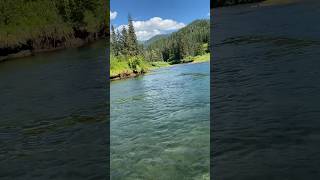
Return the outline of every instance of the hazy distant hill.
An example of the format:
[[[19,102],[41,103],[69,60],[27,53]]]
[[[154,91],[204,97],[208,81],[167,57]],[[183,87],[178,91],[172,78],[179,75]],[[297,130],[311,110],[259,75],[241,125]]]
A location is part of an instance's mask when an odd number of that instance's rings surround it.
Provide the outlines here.
[[[165,38],[170,36],[170,34],[158,34],[160,35],[156,35],[149,39],[145,41],[141,41],[140,43],[147,46],[152,43],[162,38]]]

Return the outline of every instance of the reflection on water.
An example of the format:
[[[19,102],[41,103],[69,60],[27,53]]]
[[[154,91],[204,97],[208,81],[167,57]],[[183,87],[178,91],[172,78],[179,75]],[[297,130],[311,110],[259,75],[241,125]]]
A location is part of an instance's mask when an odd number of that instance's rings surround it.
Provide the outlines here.
[[[105,66],[106,62],[104,42],[98,42],[87,47],[40,54],[33,57],[11,60],[0,63],[0,170],[0,179],[74,179],[106,179],[108,164],[107,143],[108,127],[106,113],[106,89]]]
[[[111,179],[209,179],[209,100],[209,63],[202,63],[198,64],[189,64],[177,65],[172,67],[159,69],[147,75],[132,79],[117,81],[112,82],[110,88],[111,100]]]
[[[213,141],[213,177],[217,180],[237,179],[241,180],[254,179],[288,179],[292,180],[309,179],[319,179],[320,175],[319,171],[320,157],[317,152],[320,147],[319,140],[320,125],[319,121],[320,113],[319,107],[320,95],[319,60],[320,36],[319,15],[320,1],[306,0],[287,5],[259,7],[248,5],[217,9],[215,20],[216,25],[214,33],[214,56],[211,87],[213,91],[212,97]]]

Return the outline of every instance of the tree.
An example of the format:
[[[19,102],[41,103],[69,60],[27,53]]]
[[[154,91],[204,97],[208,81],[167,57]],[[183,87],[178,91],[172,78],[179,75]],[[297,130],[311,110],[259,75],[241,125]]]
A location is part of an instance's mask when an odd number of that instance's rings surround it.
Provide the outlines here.
[[[114,26],[112,24],[111,29],[111,37],[110,41],[111,45],[111,53],[116,56],[118,56],[120,53],[120,46],[119,37],[120,35],[118,29],[116,33]]]
[[[128,15],[128,51],[129,55],[133,55],[131,56],[138,55],[139,53],[138,43],[134,28],[132,19],[131,15]]]
[[[128,33],[126,28],[124,27],[123,27],[119,38],[120,50],[121,54],[126,55],[128,55],[129,46],[128,41]]]

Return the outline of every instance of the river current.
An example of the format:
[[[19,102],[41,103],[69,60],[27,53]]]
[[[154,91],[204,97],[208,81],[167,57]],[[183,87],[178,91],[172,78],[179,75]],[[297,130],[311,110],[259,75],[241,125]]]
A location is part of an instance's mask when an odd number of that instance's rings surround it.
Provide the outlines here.
[[[107,114],[106,53],[105,40],[83,47],[47,53],[41,53],[31,57],[10,60],[0,63],[0,179],[34,180],[53,179],[103,179],[107,177],[108,161],[108,136],[109,132]]]
[[[319,151],[320,147],[320,92],[320,26],[319,22],[320,14],[320,0],[270,1],[274,3],[250,4],[214,9],[213,32],[214,48],[211,74],[212,78],[211,84],[212,92],[211,100],[212,104],[212,119],[213,123],[212,134],[212,177],[216,180],[222,180],[279,179],[284,180],[319,179],[320,175],[319,167],[320,163]]]
[[[209,71],[210,64],[208,62],[196,64],[181,64],[170,67],[157,69],[146,75],[131,79],[111,82],[110,90],[111,100],[111,120],[111,141],[110,145],[111,157],[111,179],[209,179],[210,145],[210,122],[209,118],[210,106],[210,76]]]

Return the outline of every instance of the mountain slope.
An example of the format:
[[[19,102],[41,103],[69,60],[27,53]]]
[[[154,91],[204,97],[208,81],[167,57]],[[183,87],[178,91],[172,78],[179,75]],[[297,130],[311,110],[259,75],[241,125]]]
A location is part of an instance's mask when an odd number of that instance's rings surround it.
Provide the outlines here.
[[[154,60],[161,59],[164,61],[179,61],[189,56],[194,56],[201,55],[208,52],[208,48],[210,32],[210,19],[202,19],[200,20],[196,20],[186,26],[175,32],[166,37],[157,38],[150,43],[146,47],[148,59]]]
[[[170,34],[158,34],[160,35],[156,35],[149,39],[145,41],[144,40],[144,45],[146,45],[147,46],[160,39],[165,38],[170,36]]]

